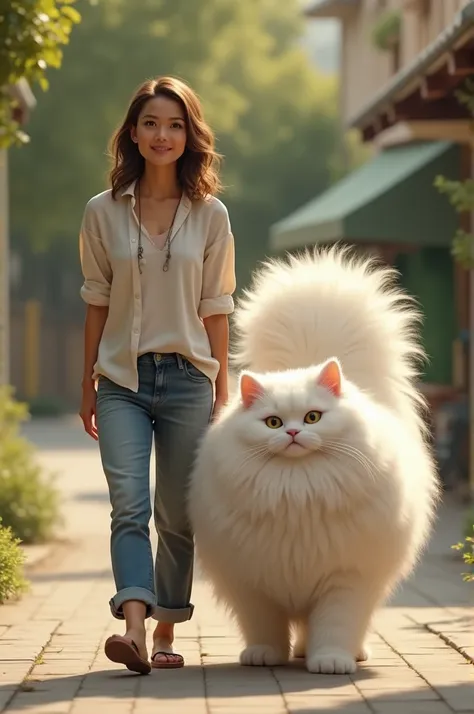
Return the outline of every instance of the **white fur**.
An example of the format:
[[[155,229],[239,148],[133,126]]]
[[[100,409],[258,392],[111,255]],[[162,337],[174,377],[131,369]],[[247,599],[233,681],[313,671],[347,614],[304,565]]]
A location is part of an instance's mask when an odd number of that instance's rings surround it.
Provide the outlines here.
[[[357,660],[368,658],[363,643],[374,612],[400,580],[410,573],[428,536],[437,495],[437,481],[419,410],[422,401],[415,385],[415,360],[423,355],[416,339],[417,311],[391,284],[392,274],[370,263],[351,259],[344,250],[334,249],[264,266],[236,314],[239,337],[236,356],[261,386],[264,394],[246,409],[238,393],[217,422],[209,429],[201,445],[191,483],[189,505],[200,561],[220,600],[226,604],[237,619],[247,646],[240,656],[243,664],[272,666],[286,662],[290,651],[290,627],[296,628],[295,656],[306,656],[306,666],[311,672],[345,673],[354,672]],[[320,384],[325,361],[336,357],[342,368],[342,393],[339,397]],[[303,422],[310,409],[324,413],[315,425]],[[264,419],[276,414],[285,426],[270,430]],[[293,443],[285,429],[300,429]]]

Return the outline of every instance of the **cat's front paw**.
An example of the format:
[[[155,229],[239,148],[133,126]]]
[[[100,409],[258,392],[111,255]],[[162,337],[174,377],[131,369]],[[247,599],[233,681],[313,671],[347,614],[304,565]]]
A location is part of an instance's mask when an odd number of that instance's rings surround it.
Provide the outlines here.
[[[371,655],[371,653],[370,649],[367,645],[363,645],[360,650],[356,658],[357,662],[364,662],[370,659]]]
[[[240,664],[247,666],[277,666],[285,663],[286,659],[271,646],[269,645],[250,645],[243,650],[240,655]]]
[[[328,674],[350,674],[355,672],[357,667],[355,659],[348,653],[341,651],[320,650],[306,658],[306,666],[308,671],[313,673]]]

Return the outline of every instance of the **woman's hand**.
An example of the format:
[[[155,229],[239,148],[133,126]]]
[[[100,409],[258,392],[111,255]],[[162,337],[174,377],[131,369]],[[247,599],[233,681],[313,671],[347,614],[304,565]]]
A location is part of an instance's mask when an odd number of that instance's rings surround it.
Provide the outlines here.
[[[217,314],[204,319],[204,325],[208,335],[212,355],[219,363],[219,370],[215,384],[215,399],[213,412],[211,422],[215,422],[228,400],[228,358],[229,328],[227,315]]]
[[[213,422],[217,420],[221,411],[228,401],[228,394],[221,394],[217,393],[214,404],[212,417],[211,421]]]
[[[98,441],[98,433],[96,423],[96,407],[97,395],[93,379],[83,384],[81,408],[79,413],[83,423],[86,433],[90,435],[94,440]]]

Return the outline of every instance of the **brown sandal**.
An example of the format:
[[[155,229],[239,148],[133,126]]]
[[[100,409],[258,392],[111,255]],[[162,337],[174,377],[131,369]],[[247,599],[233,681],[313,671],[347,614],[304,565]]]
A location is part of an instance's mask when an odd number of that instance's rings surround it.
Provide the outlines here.
[[[154,652],[151,658],[151,664],[152,668],[159,669],[169,669],[182,668],[184,665],[184,659],[181,654],[176,653],[172,651],[160,650],[155,652]],[[180,659],[174,662],[164,661],[157,662],[155,659],[159,655],[167,657],[175,657]]]
[[[113,662],[123,664],[131,671],[143,674],[150,674],[152,669],[149,662],[141,657],[137,645],[133,641],[118,635],[113,635],[106,640],[104,650],[107,657]]]

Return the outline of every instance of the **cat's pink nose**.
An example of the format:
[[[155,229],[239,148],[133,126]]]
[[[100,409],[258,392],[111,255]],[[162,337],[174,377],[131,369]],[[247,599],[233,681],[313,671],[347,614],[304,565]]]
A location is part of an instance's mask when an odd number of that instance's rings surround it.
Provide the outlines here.
[[[294,438],[296,435],[300,433],[300,430],[296,429],[289,429],[287,430],[287,434],[288,434]]]

